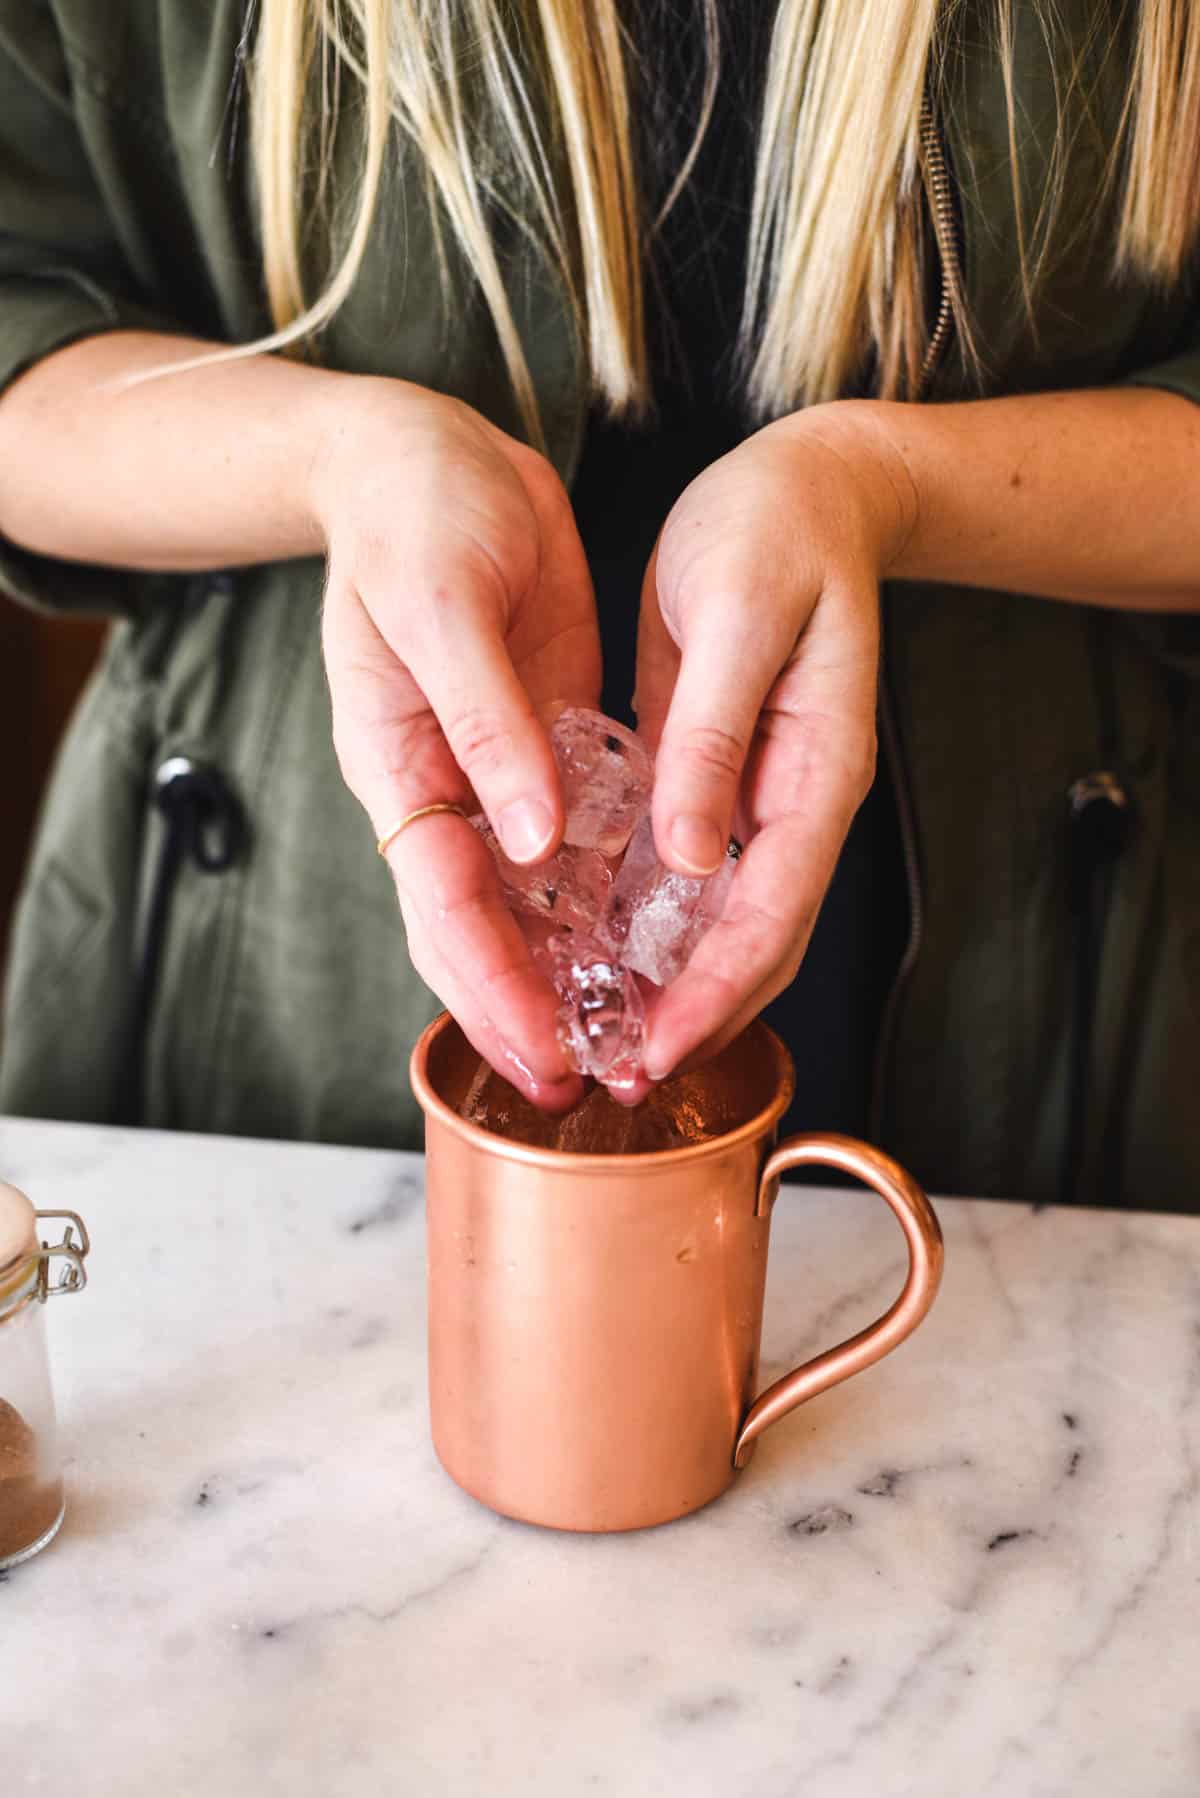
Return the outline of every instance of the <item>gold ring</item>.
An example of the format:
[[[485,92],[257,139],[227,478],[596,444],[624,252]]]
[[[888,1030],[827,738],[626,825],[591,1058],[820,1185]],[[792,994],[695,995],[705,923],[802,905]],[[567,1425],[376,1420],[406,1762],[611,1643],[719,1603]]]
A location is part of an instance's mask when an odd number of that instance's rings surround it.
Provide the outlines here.
[[[461,806],[452,802],[435,802],[412,811],[391,827],[378,839],[377,850],[380,855],[385,857],[389,848],[409,826],[424,818],[441,814],[454,814],[465,819],[467,815]]]

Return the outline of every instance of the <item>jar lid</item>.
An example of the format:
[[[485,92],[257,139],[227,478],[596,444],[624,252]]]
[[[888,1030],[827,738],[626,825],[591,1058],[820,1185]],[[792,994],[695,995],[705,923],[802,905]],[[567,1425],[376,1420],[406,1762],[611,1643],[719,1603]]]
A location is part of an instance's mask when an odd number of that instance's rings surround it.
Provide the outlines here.
[[[37,1215],[31,1201],[16,1188],[0,1181],[0,1318],[27,1295],[40,1267],[40,1246],[37,1233]]]
[[[14,1186],[0,1180],[0,1274],[17,1262],[37,1253],[39,1247],[37,1234],[35,1209],[27,1196]]]

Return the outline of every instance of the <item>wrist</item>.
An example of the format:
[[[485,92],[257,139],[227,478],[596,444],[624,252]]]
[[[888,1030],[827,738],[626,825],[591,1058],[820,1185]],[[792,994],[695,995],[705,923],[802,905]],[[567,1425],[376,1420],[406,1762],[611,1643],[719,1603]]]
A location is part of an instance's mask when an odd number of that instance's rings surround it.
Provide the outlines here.
[[[367,393],[363,390],[378,384],[374,378],[331,373],[312,394],[304,432],[306,451],[302,501],[318,551],[328,554],[343,497],[350,487],[349,462],[361,450],[364,436],[362,422]]]
[[[316,396],[306,435],[309,447],[304,493],[306,505],[321,551],[327,554],[346,512],[369,488],[382,469],[394,469],[395,459],[411,441],[411,427],[420,415],[420,402],[428,398],[424,390],[396,378],[332,373]]]
[[[431,454],[463,423],[474,429],[484,422],[464,403],[417,384],[390,377],[335,374],[318,397],[308,433],[310,449],[305,487],[306,502],[321,549],[327,556],[348,518],[368,512],[373,503],[382,504],[387,512],[395,511],[399,468],[414,457],[427,469]]]
[[[774,428],[791,429],[835,455],[850,475],[850,490],[855,500],[859,523],[880,578],[901,573],[908,548],[918,531],[920,516],[920,495],[904,445],[904,421],[913,408],[902,403],[867,400],[843,400],[812,407],[779,422]]]

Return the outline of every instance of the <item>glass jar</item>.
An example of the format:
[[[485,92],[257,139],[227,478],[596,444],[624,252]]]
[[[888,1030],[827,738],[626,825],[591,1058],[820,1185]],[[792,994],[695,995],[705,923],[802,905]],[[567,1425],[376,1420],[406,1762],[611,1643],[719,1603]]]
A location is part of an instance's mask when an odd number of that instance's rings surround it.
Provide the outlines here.
[[[55,1537],[64,1516],[64,1493],[44,1324],[44,1302],[49,1297],[80,1290],[86,1282],[84,1259],[91,1248],[84,1223],[73,1211],[36,1211],[24,1194],[0,1181],[0,1572],[34,1555]],[[39,1240],[39,1221],[61,1219],[67,1226],[61,1241],[53,1245]]]

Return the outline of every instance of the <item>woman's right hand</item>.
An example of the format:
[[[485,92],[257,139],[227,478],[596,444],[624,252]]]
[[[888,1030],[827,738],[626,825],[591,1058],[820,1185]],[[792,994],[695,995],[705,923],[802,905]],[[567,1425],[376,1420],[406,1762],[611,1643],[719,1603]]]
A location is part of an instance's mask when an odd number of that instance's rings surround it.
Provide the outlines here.
[[[322,639],[332,701],[334,743],[344,778],[367,812],[377,836],[420,807],[444,800],[485,812],[512,861],[540,861],[558,845],[564,824],[560,784],[539,709],[555,701],[595,706],[600,686],[600,648],[589,574],[566,490],[545,457],[502,432],[461,402],[404,383],[347,377],[337,426],[313,465],[311,495],[329,559]],[[555,1110],[573,1103],[581,1089],[556,1038],[554,990],[537,972],[502,893],[492,857],[472,827],[451,813],[418,820],[388,850],[415,967],[452,1012],[478,1051],[533,1100]]]

